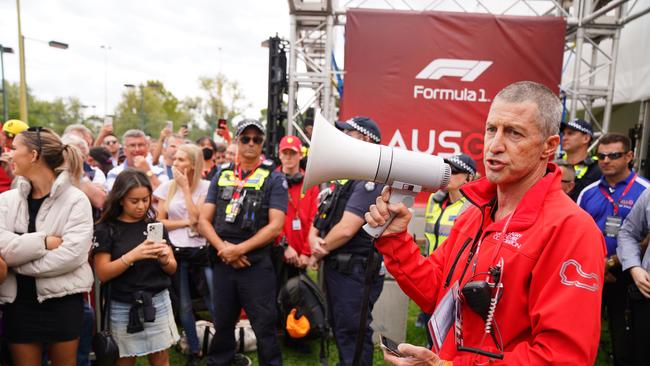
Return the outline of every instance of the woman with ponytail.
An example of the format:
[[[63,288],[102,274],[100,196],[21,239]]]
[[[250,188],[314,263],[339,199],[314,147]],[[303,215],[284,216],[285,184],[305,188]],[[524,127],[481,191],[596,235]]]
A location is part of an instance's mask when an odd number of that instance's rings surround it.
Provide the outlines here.
[[[174,248],[174,254],[178,263],[178,270],[175,275],[175,282],[180,300],[180,322],[186,333],[190,352],[187,365],[196,365],[200,357],[200,347],[196,331],[195,320],[192,307],[191,286],[197,282],[205,284],[204,289],[204,297],[206,306],[210,312],[214,316],[212,304],[212,270],[209,262],[208,247],[205,238],[199,235],[196,229],[200,208],[204,201],[210,182],[201,179],[201,173],[203,165],[203,156],[202,151],[198,146],[191,144],[183,144],[178,147],[173,164],[173,180],[161,184],[153,194],[158,200],[158,219],[169,232],[169,236]],[[198,278],[198,281],[191,281],[190,278]]]
[[[0,194],[0,254],[9,268],[6,279],[0,286],[0,302],[5,304],[4,320],[5,333],[14,364],[39,366],[45,346],[53,365],[74,365],[83,317],[83,293],[90,291],[93,281],[92,271],[87,261],[93,234],[93,226],[90,201],[78,187],[82,171],[82,158],[78,148],[62,143],[58,135],[46,128],[32,127],[16,136],[11,146],[16,178],[14,189]]]

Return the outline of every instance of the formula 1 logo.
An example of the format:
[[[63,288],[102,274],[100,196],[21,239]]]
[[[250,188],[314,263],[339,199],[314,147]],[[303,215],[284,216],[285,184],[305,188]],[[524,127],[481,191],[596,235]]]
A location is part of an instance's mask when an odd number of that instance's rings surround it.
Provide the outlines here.
[[[460,77],[460,80],[464,82],[471,82],[475,80],[493,64],[493,61],[453,59],[442,58],[434,60],[421,71],[417,74],[416,79],[438,80],[444,77]]]
[[[599,277],[594,273],[585,273],[582,269],[580,263],[573,259],[572,259],[563,263],[563,264],[560,270],[561,283],[567,286],[573,286],[595,292],[598,290],[600,283]]]

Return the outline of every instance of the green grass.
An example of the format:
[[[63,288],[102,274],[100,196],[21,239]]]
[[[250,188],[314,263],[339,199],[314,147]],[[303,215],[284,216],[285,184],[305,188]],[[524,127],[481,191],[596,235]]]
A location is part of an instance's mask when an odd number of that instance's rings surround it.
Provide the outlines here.
[[[320,365],[319,358],[319,341],[313,341],[310,345],[310,353],[306,354],[291,348],[283,346],[282,353],[284,365],[316,366]],[[407,329],[406,342],[417,345],[424,346],[426,343],[425,329],[415,327],[415,321],[420,311],[416,304],[410,301],[408,311]],[[607,324],[604,320],[602,324],[601,344],[597,360],[595,366],[604,366],[611,365],[608,355],[610,348],[609,337],[607,329]],[[184,365],[186,356],[178,352],[176,348],[170,349],[170,364],[175,366],[178,365]],[[334,341],[330,339],[328,350],[328,363],[333,366],[337,364],[338,360],[338,353]],[[375,351],[373,359],[373,365],[385,365],[382,352],[379,347],[375,347]],[[256,352],[246,353],[252,360],[254,365],[258,365]],[[138,359],[136,364],[144,366],[148,364],[147,359],[143,357]],[[199,365],[207,365],[204,358]]]

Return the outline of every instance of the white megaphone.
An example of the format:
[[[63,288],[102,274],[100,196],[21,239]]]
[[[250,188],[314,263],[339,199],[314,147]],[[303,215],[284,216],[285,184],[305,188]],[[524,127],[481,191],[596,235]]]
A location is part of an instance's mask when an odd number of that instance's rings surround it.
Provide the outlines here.
[[[366,180],[388,185],[392,189],[390,203],[402,202],[408,207],[412,207],[416,194],[422,191],[434,192],[447,186],[451,173],[451,168],[440,157],[357,140],[340,131],[324,119],[321,114],[317,112],[314,124],[307,167],[303,184],[303,191],[318,184],[338,179]],[[386,224],[381,227],[372,228],[368,224],[364,225],[364,230],[373,237],[378,238],[393,219],[392,215]]]

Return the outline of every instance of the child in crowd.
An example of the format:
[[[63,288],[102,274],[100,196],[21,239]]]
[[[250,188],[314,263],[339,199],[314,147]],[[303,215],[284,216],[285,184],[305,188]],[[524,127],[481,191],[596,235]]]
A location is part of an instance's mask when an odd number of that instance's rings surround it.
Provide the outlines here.
[[[95,228],[95,236],[94,263],[97,276],[101,282],[109,284],[110,325],[113,336],[119,347],[120,357],[117,366],[135,365],[135,356],[147,356],[151,365],[169,365],[168,350],[179,338],[174,319],[168,289],[171,284],[171,276],[176,270],[177,264],[166,233],[163,242],[157,243],[147,240],[147,224],[154,222],[155,215],[151,205],[152,193],[152,186],[145,173],[132,169],[126,169],[117,176],[113,187],[106,200],[104,211]]]

